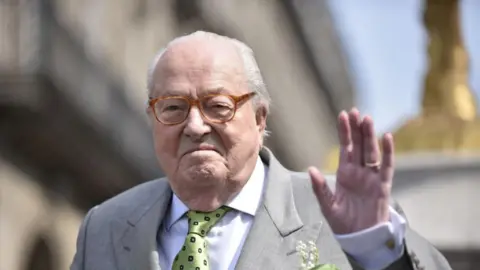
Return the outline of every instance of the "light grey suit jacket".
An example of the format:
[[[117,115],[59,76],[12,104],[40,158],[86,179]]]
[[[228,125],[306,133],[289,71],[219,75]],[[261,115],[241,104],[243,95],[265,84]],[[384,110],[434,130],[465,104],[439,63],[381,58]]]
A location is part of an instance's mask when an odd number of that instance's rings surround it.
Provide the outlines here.
[[[240,270],[255,269],[299,269],[299,256],[295,250],[297,241],[314,241],[318,245],[320,262],[336,264],[341,270],[362,269],[347,255],[343,252],[323,216],[313,193],[308,174],[288,171],[279,163],[268,149],[264,148],[259,155],[269,169],[268,177],[263,201],[256,214],[254,223],[245,243],[236,268]],[[166,179],[162,178],[139,185],[91,209],[86,216],[79,231],[77,242],[77,250],[70,270],[160,270],[157,248],[156,235],[171,201],[172,192]],[[390,270],[419,269],[451,269],[444,257],[425,240],[409,228],[406,235],[406,249],[402,258],[386,269]],[[403,214],[402,210],[396,205],[398,213]],[[334,185],[333,177],[329,184]]]

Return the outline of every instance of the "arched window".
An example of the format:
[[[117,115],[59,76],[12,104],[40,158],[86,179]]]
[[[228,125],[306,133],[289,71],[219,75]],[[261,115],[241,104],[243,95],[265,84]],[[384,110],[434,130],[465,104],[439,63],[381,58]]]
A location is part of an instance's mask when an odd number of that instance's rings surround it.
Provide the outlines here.
[[[42,237],[38,237],[36,241],[33,243],[33,247],[31,249],[30,254],[26,254],[26,263],[25,270],[55,270],[54,258],[50,248],[46,240]]]

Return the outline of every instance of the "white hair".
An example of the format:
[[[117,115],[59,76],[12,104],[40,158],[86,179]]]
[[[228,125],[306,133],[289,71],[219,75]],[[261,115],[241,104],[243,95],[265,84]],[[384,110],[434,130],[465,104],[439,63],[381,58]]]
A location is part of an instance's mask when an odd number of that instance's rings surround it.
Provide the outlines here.
[[[153,82],[153,75],[156,67],[160,59],[170,45],[179,40],[184,38],[195,37],[200,37],[208,39],[218,39],[225,40],[232,43],[238,51],[241,57],[248,86],[251,91],[256,92],[256,96],[252,99],[256,108],[263,106],[268,114],[271,101],[269,93],[265,84],[258,65],[255,58],[253,50],[247,45],[239,40],[209,32],[201,31],[197,31],[193,33],[185,36],[178,37],[168,43],[167,47],[160,50],[155,56],[148,70],[147,77],[147,86],[148,94],[150,95],[154,87]]]

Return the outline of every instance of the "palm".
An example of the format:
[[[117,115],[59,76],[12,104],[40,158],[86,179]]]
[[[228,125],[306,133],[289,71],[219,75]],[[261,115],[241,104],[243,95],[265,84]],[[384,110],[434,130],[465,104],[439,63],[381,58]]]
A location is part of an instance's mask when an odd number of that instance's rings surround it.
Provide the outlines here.
[[[352,110],[348,115],[344,113],[339,116],[339,135],[341,146],[340,160],[337,172],[337,180],[334,193],[329,189],[320,173],[315,169],[310,170],[313,186],[323,212],[335,234],[342,234],[356,232],[376,225],[389,219],[389,202],[393,170],[393,142],[390,135],[385,136],[382,141],[384,150],[381,165],[379,165],[380,157],[379,146],[374,134],[373,123],[368,116],[361,122],[358,111]]]

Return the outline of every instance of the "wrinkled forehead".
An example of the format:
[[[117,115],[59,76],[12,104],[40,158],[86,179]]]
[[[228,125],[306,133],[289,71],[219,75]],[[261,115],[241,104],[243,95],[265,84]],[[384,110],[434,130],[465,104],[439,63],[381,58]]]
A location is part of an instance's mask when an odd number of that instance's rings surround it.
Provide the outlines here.
[[[155,69],[153,79],[154,85],[153,89],[156,94],[160,95],[165,91],[174,91],[178,89],[185,88],[208,89],[222,87],[229,88],[239,88],[241,84],[246,82],[245,74],[242,59],[239,52],[235,46],[227,41],[219,40],[192,39],[180,40],[170,45],[159,60]]]

